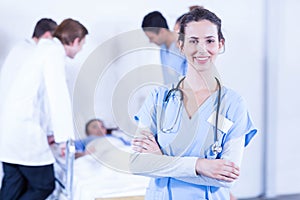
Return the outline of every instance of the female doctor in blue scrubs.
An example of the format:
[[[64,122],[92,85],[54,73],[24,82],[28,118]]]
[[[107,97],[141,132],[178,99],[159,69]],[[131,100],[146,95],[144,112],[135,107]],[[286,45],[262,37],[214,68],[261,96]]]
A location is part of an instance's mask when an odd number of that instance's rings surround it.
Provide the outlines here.
[[[183,199],[187,200],[198,199],[229,200],[229,189],[239,176],[239,168],[243,154],[243,150],[249,143],[257,131],[253,126],[243,98],[231,89],[221,85],[214,66],[217,55],[223,52],[225,40],[221,31],[221,21],[215,14],[208,10],[199,8],[187,13],[182,20],[179,35],[179,42],[182,50],[188,61],[188,70],[186,76],[178,84],[175,93],[164,87],[158,88],[149,95],[141,109],[135,117],[139,125],[136,137],[132,141],[133,152],[130,157],[130,170],[135,174],[152,177],[146,193],[146,199],[153,200]]]

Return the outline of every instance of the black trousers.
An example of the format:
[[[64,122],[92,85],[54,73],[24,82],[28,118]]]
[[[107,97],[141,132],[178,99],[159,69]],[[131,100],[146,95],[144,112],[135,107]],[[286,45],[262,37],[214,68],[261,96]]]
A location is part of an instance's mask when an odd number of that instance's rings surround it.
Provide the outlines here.
[[[53,191],[55,187],[55,181],[53,165],[54,164],[42,166],[27,166],[7,163],[3,163],[3,168],[4,176],[2,180],[2,186],[0,192],[0,200],[43,200],[47,198]]]

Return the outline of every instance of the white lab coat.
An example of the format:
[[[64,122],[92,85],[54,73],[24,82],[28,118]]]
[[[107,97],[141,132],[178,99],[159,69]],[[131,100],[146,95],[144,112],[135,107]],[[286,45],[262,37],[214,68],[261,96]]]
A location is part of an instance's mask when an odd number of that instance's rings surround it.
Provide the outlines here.
[[[54,158],[47,142],[47,131],[53,131],[56,142],[63,142],[70,138],[74,138],[71,104],[65,77],[65,50],[59,40],[55,39],[53,40],[43,39],[35,46],[24,46],[16,51],[12,52],[3,66],[0,78],[0,94],[1,98],[0,109],[0,161],[5,162],[31,166],[37,166],[50,164],[54,162]]]

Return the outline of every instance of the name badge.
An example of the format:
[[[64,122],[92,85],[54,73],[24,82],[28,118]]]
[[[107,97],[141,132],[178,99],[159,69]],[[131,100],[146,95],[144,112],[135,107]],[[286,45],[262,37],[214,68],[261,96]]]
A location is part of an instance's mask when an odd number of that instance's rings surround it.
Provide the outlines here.
[[[232,121],[223,116],[224,115],[219,114],[218,119],[218,129],[223,132],[226,133],[227,133],[230,128],[232,127],[233,123]],[[208,119],[207,121],[212,125],[215,126],[216,116],[216,111],[214,111]]]

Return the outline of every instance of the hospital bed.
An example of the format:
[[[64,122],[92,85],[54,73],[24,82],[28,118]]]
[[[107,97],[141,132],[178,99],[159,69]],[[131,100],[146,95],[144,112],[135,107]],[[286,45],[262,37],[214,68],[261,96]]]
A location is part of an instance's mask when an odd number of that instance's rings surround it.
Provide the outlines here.
[[[56,189],[54,192],[47,200],[52,200],[57,199],[64,200],[64,199],[68,200],[72,200],[73,198],[72,193],[73,195],[73,187],[72,189],[73,182],[74,170],[75,150],[74,141],[72,140],[68,140],[66,144],[65,158],[61,156],[60,148],[55,144],[51,145],[51,149],[54,155],[55,159],[54,167],[55,173]]]
[[[75,159],[75,148],[73,140],[69,140],[66,145],[66,152],[65,159],[59,156],[58,148],[54,146],[53,151],[56,156],[55,171],[57,189],[52,196],[52,199],[69,200],[126,200],[130,199],[135,200],[139,200],[144,199],[144,195],[149,181],[149,178],[121,172],[103,164],[98,158],[108,159],[114,157],[116,157],[108,146],[112,144],[119,146],[119,142],[112,138],[107,144],[107,140],[99,139],[93,141],[91,145],[95,147],[96,153],[88,155]],[[130,147],[122,146],[123,150],[127,151]]]

